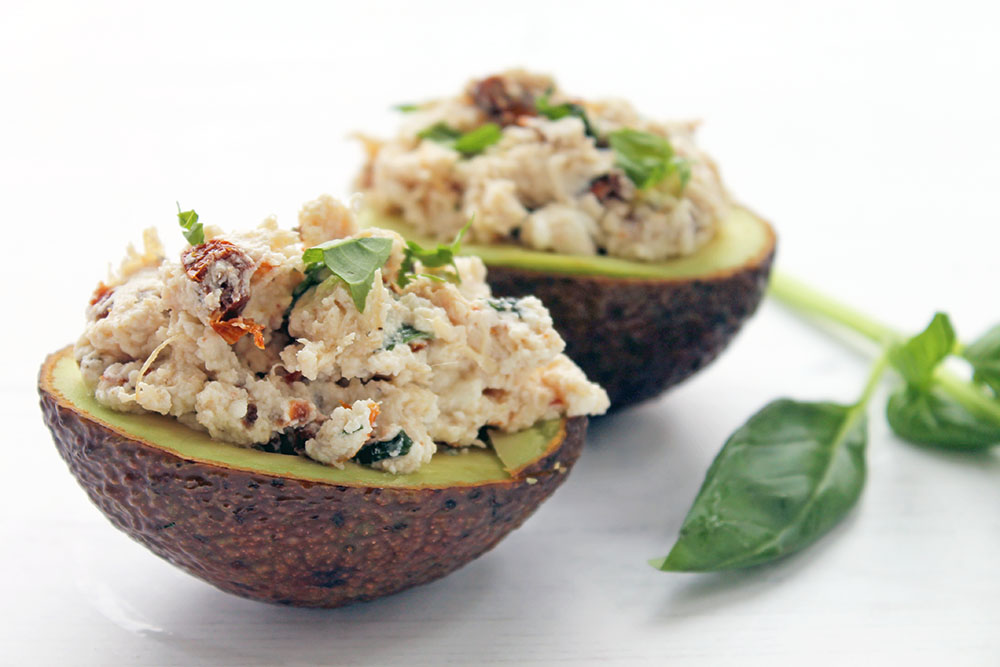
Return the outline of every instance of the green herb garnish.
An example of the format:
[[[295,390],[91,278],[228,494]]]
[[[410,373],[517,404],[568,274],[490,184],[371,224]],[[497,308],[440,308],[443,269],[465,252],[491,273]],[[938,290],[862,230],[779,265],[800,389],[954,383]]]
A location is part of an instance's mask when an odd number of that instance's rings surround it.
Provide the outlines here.
[[[425,277],[435,280],[445,280],[456,283],[461,282],[457,266],[454,259],[459,252],[462,239],[472,223],[474,218],[470,218],[464,226],[460,229],[452,243],[448,245],[439,244],[433,249],[426,249],[413,241],[408,241],[404,250],[404,257],[398,276],[397,282],[400,287],[404,287],[417,277]],[[437,269],[449,266],[453,267],[453,271],[415,274],[415,261],[420,262],[423,267],[429,269]]]
[[[790,278],[775,274],[771,279],[771,294],[794,309],[844,325],[879,344],[882,350],[859,400],[851,405],[818,402],[808,403],[784,399],[769,404],[732,435],[706,474],[706,478],[682,526],[678,539],[668,556],[650,562],[658,569],[699,572],[745,567],[769,561],[804,548],[830,530],[856,503],[866,478],[867,407],[886,369],[892,367],[902,381],[886,403],[886,418],[893,432],[904,441],[955,450],[981,450],[1000,444],[1000,398],[996,392],[1000,365],[1000,325],[966,348],[958,342],[947,315],[938,312],[925,329],[910,338]],[[962,380],[944,368],[945,360],[960,353],[974,368],[972,381]]]
[[[375,272],[385,264],[391,252],[392,239],[379,237],[366,237],[332,241],[306,250],[303,255],[303,260],[306,264],[306,280],[320,280],[319,270],[324,268],[342,281],[350,293],[358,312],[364,312],[367,297],[373,285]],[[312,286],[307,285],[302,292]]]
[[[387,350],[391,350],[398,345],[405,345],[415,340],[424,339],[433,339],[433,334],[419,330],[407,324],[403,324],[392,334],[386,338],[383,348]]]
[[[401,429],[398,434],[388,441],[376,442],[362,447],[352,459],[363,465],[368,465],[385,459],[398,457],[407,454],[413,445],[413,440]]]
[[[397,111],[404,113],[408,113],[416,111],[420,109],[422,105],[411,103],[396,104],[392,108]]]
[[[487,302],[490,307],[499,312],[507,312],[516,314],[519,319],[523,316],[519,308],[520,302],[520,298],[508,297],[494,297],[487,299]]]
[[[584,123],[585,135],[596,138],[597,136],[587,116],[585,109],[579,104],[568,102],[556,105],[551,105],[549,101],[552,91],[551,89],[535,100],[535,108],[538,113],[552,120],[557,120],[569,116],[577,117]]]
[[[661,136],[632,129],[624,128],[609,134],[609,142],[616,155],[616,165],[623,170],[638,189],[644,190],[657,185],[672,175],[677,177],[680,191],[686,186],[691,174],[690,164],[686,159],[675,155],[672,147],[667,139]]]
[[[186,239],[192,246],[200,244],[204,242],[204,236],[203,225],[199,221],[199,216],[194,210],[182,211],[181,210],[178,202],[177,204],[179,223],[183,230],[183,234]]]
[[[422,139],[427,139],[439,143],[450,145],[463,134],[459,130],[455,129],[443,122],[439,122],[418,132],[417,136]]]
[[[467,157],[477,154],[485,150],[489,146],[498,142],[502,136],[501,128],[496,123],[487,123],[475,129],[462,135],[454,142],[453,148]]]
[[[468,157],[479,153],[489,146],[499,141],[502,136],[502,129],[496,123],[486,123],[477,128],[466,133],[461,132],[444,123],[437,123],[417,133],[418,138],[431,140],[448,146]]]

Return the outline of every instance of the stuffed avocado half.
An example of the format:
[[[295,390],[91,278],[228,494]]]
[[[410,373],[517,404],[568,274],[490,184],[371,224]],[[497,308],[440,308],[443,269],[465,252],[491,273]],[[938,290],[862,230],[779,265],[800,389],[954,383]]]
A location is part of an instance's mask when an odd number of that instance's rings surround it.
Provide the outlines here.
[[[189,245],[172,261],[152,232],[142,252],[131,249],[120,269],[98,286],[87,310],[87,324],[76,346],[52,356],[43,367],[39,385],[46,420],[71,471],[113,523],[163,557],[227,591],[262,600],[310,606],[333,606],[376,597],[439,577],[486,550],[529,515],[559,483],[580,452],[587,414],[600,414],[609,407],[606,394],[561,353],[563,343],[538,299],[498,300],[490,295],[479,259],[453,256],[452,247],[424,249],[387,230],[357,230],[353,213],[332,198],[323,197],[304,206],[296,231],[281,230],[271,218],[250,232],[228,234],[201,224],[192,210],[178,215]]]
[[[392,228],[410,239],[445,239],[467,224],[465,251],[480,256],[489,267],[488,280],[497,295],[519,297],[533,293],[545,303],[567,345],[567,354],[608,391],[615,409],[652,397],[694,372],[716,356],[760,303],[773,258],[776,240],[770,225],[729,199],[714,162],[694,143],[695,122],[662,123],[641,116],[623,100],[588,101],[568,96],[548,77],[515,69],[471,82],[459,96],[406,106],[400,131],[390,140],[362,137],[368,156],[355,185],[365,196],[365,223]]]
[[[492,449],[477,449],[455,457],[439,451],[417,474],[397,475],[352,463],[339,470],[301,457],[267,453],[222,442],[164,416],[118,413],[98,403],[83,381],[69,348],[51,356],[42,367],[39,383],[43,413],[61,455],[92,501],[115,526],[165,560],[227,592],[262,601],[299,606],[332,607],[380,597],[440,578],[492,548],[531,514],[563,481],[582,450],[586,417],[550,420],[520,432],[494,437]]]

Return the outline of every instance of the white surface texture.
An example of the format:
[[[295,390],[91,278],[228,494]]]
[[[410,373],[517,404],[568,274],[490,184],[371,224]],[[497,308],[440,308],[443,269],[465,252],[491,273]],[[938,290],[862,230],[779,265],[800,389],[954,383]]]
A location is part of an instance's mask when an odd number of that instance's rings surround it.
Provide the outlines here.
[[[349,132],[390,133],[397,119],[389,106],[451,93],[471,77],[516,64],[554,73],[568,91],[585,96],[626,96],[650,116],[704,118],[701,139],[736,196],[776,224],[780,267],[906,330],[921,328],[936,309],[948,310],[966,340],[997,321],[1000,156],[1000,11],[996,2],[659,2],[55,3],[6,1],[0,7],[0,183],[4,221],[2,414],[8,446],[0,502],[0,663],[14,665],[505,664],[998,665],[1000,656],[1000,453],[952,454],[906,445],[887,432],[878,397],[872,406],[868,485],[858,507],[834,532],[800,555],[749,571],[701,576],[655,572],[645,561],[668,551],[714,454],[731,431],[772,397],[853,400],[866,377],[869,360],[768,302],[716,364],[659,400],[593,423],[586,452],[562,489],[495,550],[439,582],[371,603],[327,612],[271,607],[228,596],[172,568],[115,530],[88,501],[59,458],[37,408],[36,373],[45,354],[76,339],[92,287],[144,226],[156,225],[178,250],[174,202],[197,209],[203,221],[231,228],[252,225],[272,212],[290,226],[301,203],[324,192],[345,196],[362,154]]]

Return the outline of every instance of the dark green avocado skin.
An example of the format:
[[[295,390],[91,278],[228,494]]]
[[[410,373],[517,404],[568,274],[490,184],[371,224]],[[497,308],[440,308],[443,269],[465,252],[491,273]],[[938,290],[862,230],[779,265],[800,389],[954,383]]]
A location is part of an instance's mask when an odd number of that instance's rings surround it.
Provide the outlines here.
[[[487,551],[522,522],[561,484],[581,451],[587,423],[586,416],[567,420],[563,445],[510,480],[479,485],[444,488],[381,488],[342,486],[272,476],[187,460],[103,426],[50,393],[40,382],[41,407],[60,454],[90,498],[115,526],[171,563],[225,591],[255,600],[296,606],[331,607],[377,598],[440,578]]]
[[[758,261],[729,273],[697,279],[671,281],[579,275],[566,275],[489,265],[486,278],[496,296],[537,296],[548,307],[556,328],[566,341],[566,354],[582,368],[588,378],[601,384],[609,394],[613,411],[653,398],[693,374],[716,358],[760,304],[767,284],[774,255],[774,246]]]

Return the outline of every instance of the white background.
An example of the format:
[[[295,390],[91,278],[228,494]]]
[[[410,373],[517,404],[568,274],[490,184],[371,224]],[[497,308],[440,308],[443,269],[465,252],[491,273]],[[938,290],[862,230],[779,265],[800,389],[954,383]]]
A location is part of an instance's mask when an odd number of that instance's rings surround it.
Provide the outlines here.
[[[851,401],[864,381],[868,360],[768,303],[717,364],[660,400],[593,424],[589,448],[563,488],[523,527],[492,552],[442,581],[381,601],[328,612],[270,607],[225,595],[175,570],[115,531],[89,503],[62,464],[40,419],[34,383],[43,355],[75,340],[92,287],[144,226],[155,225],[180,249],[173,202],[197,209],[205,222],[238,228],[273,213],[290,226],[300,203],[325,191],[344,196],[361,155],[349,132],[389,133],[395,125],[390,105],[454,93],[468,78],[519,64],[554,73],[565,89],[582,96],[626,96],[650,116],[704,118],[701,138],[738,198],[774,222],[780,236],[780,266],[906,329],[922,327],[935,309],[948,309],[965,339],[997,321],[1000,152],[1000,13],[995,2],[804,3],[792,2],[544,2],[274,3],[45,3],[4,1],[0,14],[0,209],[3,220],[3,370],[0,383],[5,449],[0,505],[0,662],[9,664],[526,663],[749,664],[1000,664],[1000,456],[945,454],[907,445],[888,434],[878,403],[872,410],[869,483],[857,511],[827,538],[799,556],[745,572],[703,576],[657,573],[645,561],[667,551],[712,457],[729,433],[764,402],[781,395]]]

